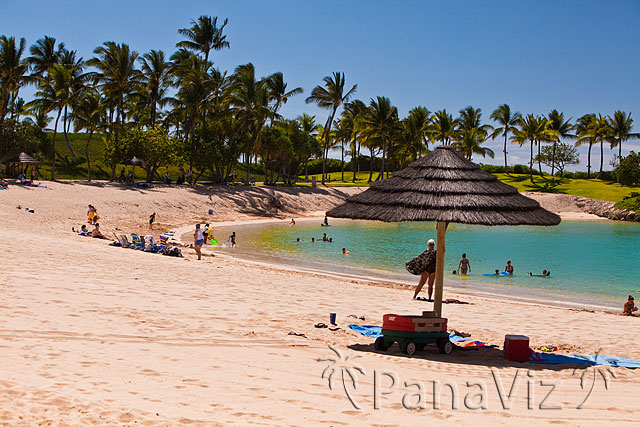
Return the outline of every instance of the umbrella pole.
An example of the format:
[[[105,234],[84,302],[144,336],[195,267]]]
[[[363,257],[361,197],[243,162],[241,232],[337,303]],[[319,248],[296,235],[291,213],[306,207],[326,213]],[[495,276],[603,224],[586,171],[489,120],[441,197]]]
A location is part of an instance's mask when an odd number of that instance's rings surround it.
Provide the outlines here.
[[[434,310],[438,317],[442,317],[443,282],[444,272],[445,248],[445,236],[448,223],[439,221],[436,226],[437,234],[437,243],[436,266],[435,292],[434,299]]]

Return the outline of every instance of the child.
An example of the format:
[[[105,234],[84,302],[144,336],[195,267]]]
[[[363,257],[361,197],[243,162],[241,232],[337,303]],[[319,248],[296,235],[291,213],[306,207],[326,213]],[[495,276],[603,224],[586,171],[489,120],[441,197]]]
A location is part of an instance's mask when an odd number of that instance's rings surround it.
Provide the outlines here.
[[[154,212],[150,215],[149,219],[149,223],[150,229],[153,229],[153,225],[155,221],[156,217],[156,213]]]

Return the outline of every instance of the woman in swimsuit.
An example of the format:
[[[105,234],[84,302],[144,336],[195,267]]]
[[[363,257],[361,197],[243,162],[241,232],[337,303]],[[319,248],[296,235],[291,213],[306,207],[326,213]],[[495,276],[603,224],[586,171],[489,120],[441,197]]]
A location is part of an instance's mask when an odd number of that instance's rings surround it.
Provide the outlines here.
[[[463,275],[467,275],[467,271],[471,271],[470,264],[469,260],[466,257],[466,253],[462,253],[462,258],[459,263],[458,272],[459,273]]]
[[[432,238],[428,242],[428,249],[424,252],[433,252],[432,262],[428,265],[426,267],[425,271],[421,274],[419,283],[415,291],[413,299],[415,300],[423,287],[428,280],[428,297],[427,301],[432,302],[433,284],[435,280],[436,262],[435,264],[436,257],[435,242]]]
[[[201,258],[201,249],[204,243],[204,236],[199,224],[196,224],[196,226],[194,234],[194,247],[197,254],[199,261]]]

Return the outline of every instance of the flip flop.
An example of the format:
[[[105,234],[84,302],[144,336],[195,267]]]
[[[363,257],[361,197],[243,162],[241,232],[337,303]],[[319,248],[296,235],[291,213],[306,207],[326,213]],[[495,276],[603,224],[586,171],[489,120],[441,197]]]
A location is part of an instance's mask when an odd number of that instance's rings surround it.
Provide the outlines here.
[[[327,328],[328,326],[326,324],[322,323],[320,323],[313,325],[317,328]]]
[[[301,333],[298,333],[291,331],[287,334],[290,335],[297,336],[307,338],[305,334]]]
[[[334,331],[341,330],[341,329],[340,327],[336,327],[334,328],[329,328],[330,331]]]
[[[420,301],[423,301],[430,302],[430,300],[426,298],[422,297],[417,297],[416,299]]]

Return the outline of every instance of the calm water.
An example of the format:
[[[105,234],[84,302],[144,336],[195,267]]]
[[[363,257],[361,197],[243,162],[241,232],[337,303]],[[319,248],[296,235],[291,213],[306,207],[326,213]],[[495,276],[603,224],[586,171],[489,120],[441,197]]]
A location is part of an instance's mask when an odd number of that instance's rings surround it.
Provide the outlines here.
[[[565,221],[555,227],[489,227],[452,224],[447,229],[445,283],[454,286],[485,290],[502,294],[528,295],[558,302],[575,302],[612,307],[622,306],[627,294],[640,290],[640,224],[599,221]],[[294,227],[286,223],[254,226],[235,230],[239,233],[239,254],[257,254],[308,267],[346,273],[363,274],[405,281],[417,281],[417,276],[413,276],[404,270],[404,263],[425,249],[427,240],[435,237],[435,223],[386,223],[363,221],[334,220],[331,227],[320,227],[316,220],[312,223],[299,221]],[[467,279],[453,274],[464,251],[470,260],[472,269]],[[491,273],[496,269],[503,271],[507,259],[511,259],[515,269],[514,277],[484,277],[482,273]],[[552,272],[549,278],[529,277],[527,272],[541,273],[544,268]],[[320,242],[311,243],[311,238],[321,239],[325,231],[334,243]],[[341,251],[344,246],[351,253],[345,257]],[[228,230],[218,230],[221,234],[228,235]]]

